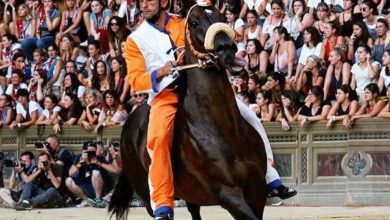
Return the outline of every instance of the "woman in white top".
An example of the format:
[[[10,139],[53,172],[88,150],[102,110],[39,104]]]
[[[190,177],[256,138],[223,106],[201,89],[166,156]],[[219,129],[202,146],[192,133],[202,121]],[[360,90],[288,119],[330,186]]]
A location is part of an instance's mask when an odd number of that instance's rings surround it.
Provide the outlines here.
[[[371,48],[367,45],[362,45],[357,48],[358,62],[353,65],[351,71],[352,73],[351,88],[356,90],[356,91],[359,96],[359,103],[363,105],[364,99],[364,89],[368,84],[373,83],[377,83],[379,78],[380,66],[379,62],[375,61],[371,61]]]
[[[243,42],[244,32],[244,25],[245,27],[244,21],[240,18],[236,18],[235,9],[229,6],[227,6],[225,11],[226,21],[228,25],[232,28],[233,28],[236,33],[235,43],[236,43],[238,49],[236,55],[240,57],[244,57],[245,55],[245,43]]]
[[[390,84],[390,49],[386,50],[385,51],[382,58],[383,65],[382,69],[380,73],[380,78],[378,83],[380,90],[383,88],[387,88]]]
[[[370,35],[373,40],[376,40],[377,36],[376,31],[376,24],[378,19],[383,18],[383,17],[378,15],[378,11],[377,6],[373,1],[369,0],[364,0],[360,7],[362,15],[364,19],[363,20],[367,26],[368,30]]]
[[[302,47],[297,66],[296,71],[298,73],[301,71],[306,63],[308,56],[313,55],[320,56],[321,49],[322,45],[322,38],[319,32],[316,28],[311,26],[307,28],[304,32],[303,38],[304,40],[304,44]]]
[[[24,73],[19,70],[14,70],[11,75],[11,82],[12,83],[8,84],[5,94],[9,95],[13,98],[14,102],[13,102],[15,105],[16,95],[18,90],[21,89],[27,89],[27,86],[24,82],[23,84],[24,78]]]
[[[43,111],[41,107],[37,102],[28,100],[29,94],[27,90],[25,89],[19,89],[16,96],[17,97],[18,103],[16,106],[16,117],[15,121],[11,123],[10,128],[12,129],[16,127],[21,128],[25,128],[35,124],[35,123]]]
[[[55,44],[50,44],[47,49],[48,57],[47,61],[44,64],[44,68],[47,72],[47,76],[48,80],[47,86],[52,87],[52,93],[56,95],[58,97],[60,97],[60,87],[63,77],[64,72],[63,70],[63,66],[64,64],[62,59],[59,55],[58,57],[59,49]]]
[[[25,4],[20,4],[18,7],[17,11],[17,15],[14,13],[12,13],[13,21],[9,24],[10,28],[10,33],[18,38],[18,41],[21,42],[26,38],[32,37],[34,35],[35,31],[36,25],[33,24],[33,16],[29,7]]]
[[[67,73],[64,78],[61,95],[61,100],[63,99],[66,93],[72,93],[77,96],[81,103],[83,104],[84,102],[84,95],[85,89],[86,89],[78,79],[76,74],[72,73]]]
[[[57,104],[58,102],[58,100],[56,96],[52,94],[53,95],[49,95],[45,96],[44,101],[44,106],[45,108],[40,116],[36,122],[36,125],[53,125],[55,120],[58,116],[61,109]]]
[[[285,16],[284,11],[285,6],[282,0],[273,0],[271,3],[272,10],[272,14],[268,16],[263,26],[262,33],[261,32],[260,42],[266,51],[271,51],[274,43],[274,39],[273,35],[275,26],[276,27],[281,26],[282,23]]]

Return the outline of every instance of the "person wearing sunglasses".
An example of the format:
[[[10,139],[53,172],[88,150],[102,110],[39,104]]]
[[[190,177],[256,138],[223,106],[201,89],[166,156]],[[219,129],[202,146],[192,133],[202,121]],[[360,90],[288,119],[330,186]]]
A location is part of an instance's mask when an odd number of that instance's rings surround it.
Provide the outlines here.
[[[122,54],[120,42],[125,41],[128,35],[129,35],[129,31],[125,26],[123,19],[117,16],[114,16],[109,20],[108,25],[109,23],[108,32],[108,39],[110,54],[109,52],[111,59]]]
[[[371,0],[364,0],[360,7],[360,10],[362,15],[364,19],[363,20],[367,26],[368,30],[370,35],[373,40],[376,40],[377,36],[376,29],[377,20],[384,17],[380,15],[378,15],[378,10],[376,4]]]
[[[133,106],[130,115],[133,112],[144,103],[146,102],[148,98],[148,94],[144,93],[135,93],[134,96],[135,100],[136,100],[134,105]]]

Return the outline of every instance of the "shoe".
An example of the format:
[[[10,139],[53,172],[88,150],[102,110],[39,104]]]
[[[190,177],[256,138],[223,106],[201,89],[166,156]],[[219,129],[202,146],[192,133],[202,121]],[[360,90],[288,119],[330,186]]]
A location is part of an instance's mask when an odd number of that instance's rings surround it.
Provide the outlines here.
[[[105,208],[109,205],[108,201],[104,200],[100,200],[100,203],[98,200],[97,205],[96,207],[99,208]]]
[[[87,200],[88,205],[90,205],[92,207],[100,207],[98,206],[102,203],[102,199],[98,198],[93,198],[95,199],[89,198]]]
[[[287,199],[292,197],[296,195],[297,193],[297,191],[289,187],[284,187],[286,186],[282,185],[277,188],[271,191],[267,196],[269,198],[275,197],[279,197],[281,199]]]
[[[88,200],[81,200],[83,201],[79,204],[75,206],[78,208],[82,208],[90,206],[89,205],[87,201]]]
[[[144,206],[143,202],[137,199],[133,199],[130,204],[131,207],[144,207]]]
[[[23,200],[23,201],[16,204],[15,205],[15,209],[18,211],[26,210],[30,210],[32,209],[32,205],[29,201],[25,200]]]
[[[154,218],[154,220],[173,220],[173,216],[172,216],[168,213],[161,213],[160,215]]]
[[[83,41],[85,42],[80,43],[80,46],[83,47],[87,47],[88,45],[88,40]]]

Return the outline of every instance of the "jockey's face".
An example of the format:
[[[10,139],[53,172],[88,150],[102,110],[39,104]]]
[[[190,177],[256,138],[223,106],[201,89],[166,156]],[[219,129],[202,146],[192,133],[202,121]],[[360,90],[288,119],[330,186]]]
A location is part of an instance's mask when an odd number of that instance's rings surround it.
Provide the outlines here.
[[[156,21],[159,17],[160,13],[164,7],[165,8],[166,8],[168,4],[168,0],[140,0],[140,9],[146,19],[149,20]]]

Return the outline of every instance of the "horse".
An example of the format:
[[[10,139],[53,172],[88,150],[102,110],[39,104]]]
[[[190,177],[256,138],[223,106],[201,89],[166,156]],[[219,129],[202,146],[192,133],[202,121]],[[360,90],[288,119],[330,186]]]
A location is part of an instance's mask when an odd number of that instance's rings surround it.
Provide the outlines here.
[[[177,110],[175,121],[173,143],[171,153],[175,190],[175,197],[185,200],[193,219],[200,220],[200,205],[220,205],[232,215],[234,219],[247,220],[262,219],[266,199],[265,186],[266,158],[263,141],[256,131],[240,114],[227,74],[226,69],[233,70],[237,48],[229,31],[210,30],[216,22],[224,23],[225,17],[212,7],[201,7],[196,5],[191,8],[187,18],[185,45],[185,63],[193,67],[182,72],[180,85],[182,97]],[[148,184],[148,169],[150,160],[146,147],[146,138],[149,112],[150,107],[145,103],[131,114],[123,127],[121,138],[121,154],[123,162],[123,171],[114,190],[109,208],[117,219],[127,219],[128,207],[134,191],[145,201],[147,211],[153,217],[153,213],[150,204]]]

